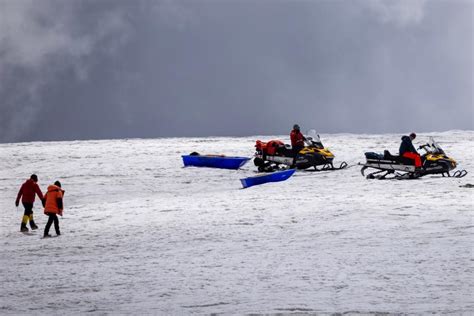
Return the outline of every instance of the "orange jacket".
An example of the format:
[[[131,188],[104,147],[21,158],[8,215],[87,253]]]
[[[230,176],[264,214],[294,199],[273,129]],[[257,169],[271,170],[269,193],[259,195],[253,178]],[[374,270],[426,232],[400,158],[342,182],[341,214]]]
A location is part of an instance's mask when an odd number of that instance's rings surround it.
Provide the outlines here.
[[[63,207],[63,195],[64,191],[59,187],[55,185],[50,185],[48,188],[47,192],[44,197],[45,197],[45,205],[44,212],[45,214],[50,213],[52,213],[62,215]]]

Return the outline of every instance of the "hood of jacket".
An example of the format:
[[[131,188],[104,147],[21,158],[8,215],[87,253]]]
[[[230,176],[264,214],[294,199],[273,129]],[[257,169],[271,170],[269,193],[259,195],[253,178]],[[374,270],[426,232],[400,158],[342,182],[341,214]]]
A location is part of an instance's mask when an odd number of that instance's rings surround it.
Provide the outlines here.
[[[47,190],[48,192],[61,191],[61,188],[55,185],[49,185]]]

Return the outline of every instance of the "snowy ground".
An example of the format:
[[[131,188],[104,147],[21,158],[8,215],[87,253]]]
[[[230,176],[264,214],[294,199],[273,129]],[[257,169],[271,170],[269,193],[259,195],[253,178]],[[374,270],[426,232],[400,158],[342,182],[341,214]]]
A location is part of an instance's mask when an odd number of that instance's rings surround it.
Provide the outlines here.
[[[287,181],[240,190],[239,179],[255,172],[252,162],[239,171],[198,168],[182,168],[181,154],[192,152],[252,156],[255,138],[193,138],[0,144],[0,314],[66,314],[88,312],[96,314],[162,314],[335,313],[368,313],[372,312],[468,314],[474,312],[473,291],[473,189],[459,187],[468,183],[474,184],[474,131],[421,134],[414,145],[425,143],[432,134],[448,154],[471,173],[463,179],[432,177],[406,181],[388,181],[368,180],[361,176],[359,167],[333,172],[312,173],[298,172]],[[42,190],[56,179],[61,181],[66,192],[64,217],[60,219],[62,234],[59,238],[40,239],[46,219],[37,201],[34,213],[41,230],[30,236],[18,232],[23,209],[15,209],[14,202],[18,187],[32,173],[38,173]],[[400,135],[323,135],[321,140],[334,152],[337,161],[345,160],[351,165],[363,161],[364,151],[398,150]],[[258,137],[267,141],[273,137]]]

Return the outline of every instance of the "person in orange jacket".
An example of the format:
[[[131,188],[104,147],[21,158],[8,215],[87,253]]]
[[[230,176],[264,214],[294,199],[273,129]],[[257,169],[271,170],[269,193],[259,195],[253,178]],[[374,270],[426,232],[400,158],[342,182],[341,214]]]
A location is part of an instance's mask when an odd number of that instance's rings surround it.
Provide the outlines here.
[[[23,214],[20,230],[22,232],[27,232],[29,231],[26,225],[29,223],[32,230],[35,230],[39,227],[34,223],[33,212],[33,207],[35,200],[36,194],[43,201],[43,195],[37,183],[38,182],[38,178],[36,174],[32,174],[29,179],[24,182],[21,187],[18,193],[16,199],[15,204],[18,208],[21,198],[22,203],[24,207],[24,216]]]
[[[44,238],[52,236],[49,233],[49,229],[54,222],[54,227],[57,235],[60,236],[59,221],[57,215],[63,216],[63,197],[65,191],[61,189],[61,183],[57,180],[54,185],[50,185],[44,199],[44,214],[48,215],[49,218],[44,230]]]

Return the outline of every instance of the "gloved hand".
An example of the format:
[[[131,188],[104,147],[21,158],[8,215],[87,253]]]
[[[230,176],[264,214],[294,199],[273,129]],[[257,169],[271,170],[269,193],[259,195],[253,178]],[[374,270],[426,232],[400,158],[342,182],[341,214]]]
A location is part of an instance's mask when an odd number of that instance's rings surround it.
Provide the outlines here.
[[[19,205],[19,201],[17,201],[19,200],[15,201],[15,206],[18,207]]]

